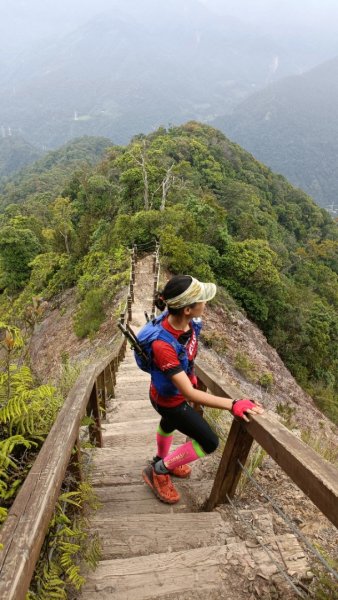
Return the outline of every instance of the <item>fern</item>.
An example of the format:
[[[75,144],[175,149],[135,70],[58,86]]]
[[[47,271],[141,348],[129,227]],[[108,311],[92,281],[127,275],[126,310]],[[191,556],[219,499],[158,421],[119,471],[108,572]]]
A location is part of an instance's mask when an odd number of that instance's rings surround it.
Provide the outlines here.
[[[31,460],[31,453],[38,449],[51,428],[61,404],[62,398],[58,396],[54,387],[46,385],[36,386],[30,368],[24,364],[18,365],[21,358],[19,354],[23,347],[23,339],[19,329],[0,322],[1,344],[3,350],[1,354],[4,358],[1,363],[0,378],[0,501],[3,506],[0,516],[0,522],[5,519],[7,511],[27,473]]]
[[[50,430],[62,401],[55,388],[47,385],[36,386],[32,373],[28,366],[21,364],[20,352],[23,347],[22,335],[18,329],[0,322],[0,344],[3,348],[0,377],[0,523],[6,519],[9,507],[25,477],[31,463],[32,456]],[[97,503],[89,483],[83,483],[75,490],[63,490],[59,497],[42,550],[41,555],[30,590],[27,595],[27,600],[67,600],[69,591],[79,590],[84,583],[84,579],[80,572],[80,563],[83,559],[94,568],[100,557],[100,546],[97,536],[90,537],[87,531],[87,524],[81,513],[85,504],[95,507]]]
[[[89,484],[85,482],[80,484],[77,490],[69,491],[64,491],[60,494],[39,561],[27,600],[45,600],[49,598],[56,598],[61,599],[66,598],[74,592],[80,590],[85,581],[80,572],[80,565],[83,560],[92,568],[96,566],[101,557],[100,543],[97,535],[89,535],[87,529],[87,523],[81,514],[85,504],[93,508],[97,506],[97,501]],[[50,557],[46,564],[46,556]]]

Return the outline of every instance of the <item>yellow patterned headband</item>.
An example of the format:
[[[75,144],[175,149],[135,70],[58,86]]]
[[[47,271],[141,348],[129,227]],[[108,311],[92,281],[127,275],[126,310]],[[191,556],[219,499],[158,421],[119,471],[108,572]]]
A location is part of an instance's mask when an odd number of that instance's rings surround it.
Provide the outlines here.
[[[215,297],[216,291],[216,285],[213,283],[203,283],[192,277],[192,281],[189,287],[184,292],[177,296],[173,298],[166,300],[165,301],[168,307],[178,309],[187,306],[196,302],[206,302],[210,300]]]

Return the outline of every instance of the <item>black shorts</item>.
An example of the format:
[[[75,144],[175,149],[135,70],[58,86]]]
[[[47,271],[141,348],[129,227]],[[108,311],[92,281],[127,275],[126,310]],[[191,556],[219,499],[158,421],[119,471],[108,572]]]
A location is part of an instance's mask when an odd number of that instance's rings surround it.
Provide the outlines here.
[[[151,400],[152,405],[162,418],[160,424],[162,430],[167,433],[177,430],[196,441],[201,446],[205,453],[209,454],[215,451],[218,446],[219,441],[217,436],[203,417],[192,408],[186,401],[175,407],[169,408],[161,406]]]

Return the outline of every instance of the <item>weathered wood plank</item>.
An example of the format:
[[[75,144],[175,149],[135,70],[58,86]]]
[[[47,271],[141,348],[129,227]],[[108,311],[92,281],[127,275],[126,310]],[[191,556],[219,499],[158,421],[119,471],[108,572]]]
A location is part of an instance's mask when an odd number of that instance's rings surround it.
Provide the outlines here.
[[[150,385],[150,375],[144,373],[140,370],[134,367],[124,371],[119,370],[117,376],[117,385],[125,385],[129,387],[135,386],[137,384],[142,384],[140,385],[146,384]]]
[[[254,546],[249,542],[237,542],[222,546],[211,546],[203,548],[124,559],[108,560],[101,562],[95,572],[89,575],[80,600],[111,600],[115,598],[119,600],[157,600],[166,596],[178,600],[195,597],[211,599],[218,598],[237,598],[243,582],[234,576],[234,571],[254,578],[258,572],[267,579],[278,570],[260,546]],[[268,541],[269,549],[275,560],[288,570],[290,575],[304,576],[309,568],[303,551],[295,537],[289,534],[275,537]],[[219,595],[213,595],[216,590]]]
[[[0,597],[9,600],[24,600],[54,508],[70,457],[78,435],[81,420],[85,413],[91,392],[98,376],[117,355],[122,355],[125,346],[125,342],[122,338],[117,349],[104,359],[93,364],[78,379],[71,390],[56,420],[15,501],[1,530],[0,541],[4,546],[0,554]]]
[[[141,420],[137,421],[137,428],[131,421],[109,423],[102,425],[102,429],[103,443],[105,447],[114,448],[121,448],[129,449],[133,448],[135,452],[142,446],[155,449],[156,443],[156,433],[160,419],[160,415],[158,418]],[[185,442],[186,437],[178,432],[174,432],[174,444],[181,444]],[[155,410],[153,415],[156,415]]]
[[[137,401],[127,401],[129,400],[121,401],[116,399],[113,405],[109,405],[107,412],[107,419],[111,422],[122,422],[131,421],[131,428],[136,420],[137,421],[152,418],[157,414],[155,410],[148,401],[144,403]]]
[[[93,450],[93,458],[91,470],[91,480],[94,486],[122,485],[139,483],[142,479],[142,471],[152,459],[156,451],[155,437],[154,442],[152,446],[143,445],[135,452],[135,448],[125,449],[121,452],[120,448],[102,448]]]
[[[149,387],[147,386],[143,388],[136,387],[129,390],[125,388],[127,387],[116,389],[115,392],[115,397],[116,401],[123,402],[138,402],[142,401],[149,405],[150,405],[149,396]],[[108,407],[112,405],[108,404]]]
[[[267,412],[260,416],[252,418],[251,422],[246,425],[246,429],[298,486],[314,503],[333,524],[338,528],[338,469],[318,455],[315,451],[300,440],[285,427],[279,423],[275,415]]]
[[[131,514],[127,516],[112,517],[108,520],[101,520],[98,515],[91,525],[91,531],[99,533],[102,550],[102,559],[124,558],[183,550],[201,547],[222,545],[234,534],[230,525],[226,524],[218,513],[209,513],[143,514]]]
[[[338,471],[336,467],[326,461],[279,422],[273,413],[266,411],[263,415],[250,417],[250,423],[243,424],[248,433],[259,443],[276,462],[334,525],[338,528],[338,512],[337,508],[338,496]],[[240,391],[223,381],[210,369],[198,361],[196,368],[196,374],[212,393],[225,397],[237,399],[241,397]]]
[[[205,501],[210,493],[212,485],[212,480],[198,481],[176,480],[174,482],[181,495],[181,499],[176,505],[169,505],[159,501],[144,483],[140,481],[133,485],[94,487],[94,491],[101,505],[100,509],[92,515],[92,521],[95,521],[97,517],[101,520],[110,519],[112,515],[116,516],[121,515],[136,514],[163,513],[190,512],[201,506]]]
[[[231,498],[234,496],[237,485],[242,473],[239,462],[244,465],[247,458],[253,442],[253,438],[247,431],[242,422],[234,420],[231,427],[223,453],[217,472],[212,491],[206,505],[205,510],[211,511],[217,505],[227,502],[227,495]]]
[[[211,547],[164,554],[156,554],[128,559],[120,559],[100,562],[95,572],[87,576],[87,580],[81,595],[81,600],[113,600],[139,600],[158,599],[169,594],[183,594],[197,588],[205,593],[205,598],[209,598],[208,593],[222,586],[222,565],[226,562],[227,552],[226,546],[220,547]]]

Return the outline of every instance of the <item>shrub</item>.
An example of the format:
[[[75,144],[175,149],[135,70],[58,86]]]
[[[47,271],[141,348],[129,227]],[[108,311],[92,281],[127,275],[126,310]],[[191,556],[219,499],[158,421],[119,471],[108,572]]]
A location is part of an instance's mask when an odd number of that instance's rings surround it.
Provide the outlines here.
[[[77,336],[81,338],[91,335],[98,331],[99,328],[105,317],[104,304],[105,293],[103,289],[94,290],[89,291],[86,295],[74,319],[74,330]]]
[[[219,333],[215,332],[201,332],[201,341],[207,348],[211,348],[217,352],[221,354],[225,354],[227,350],[228,345],[225,336]]]
[[[266,372],[262,374],[261,374],[258,381],[261,386],[267,391],[271,391],[272,388],[274,384],[274,378],[272,373],[270,372]]]
[[[282,423],[289,429],[293,429],[297,426],[293,419],[296,411],[295,407],[293,407],[289,404],[278,403],[276,407],[276,413],[282,417]]]
[[[253,383],[257,382],[258,377],[257,370],[256,366],[254,364],[245,353],[238,352],[235,357],[234,365],[237,371],[238,371],[249,381]]]

